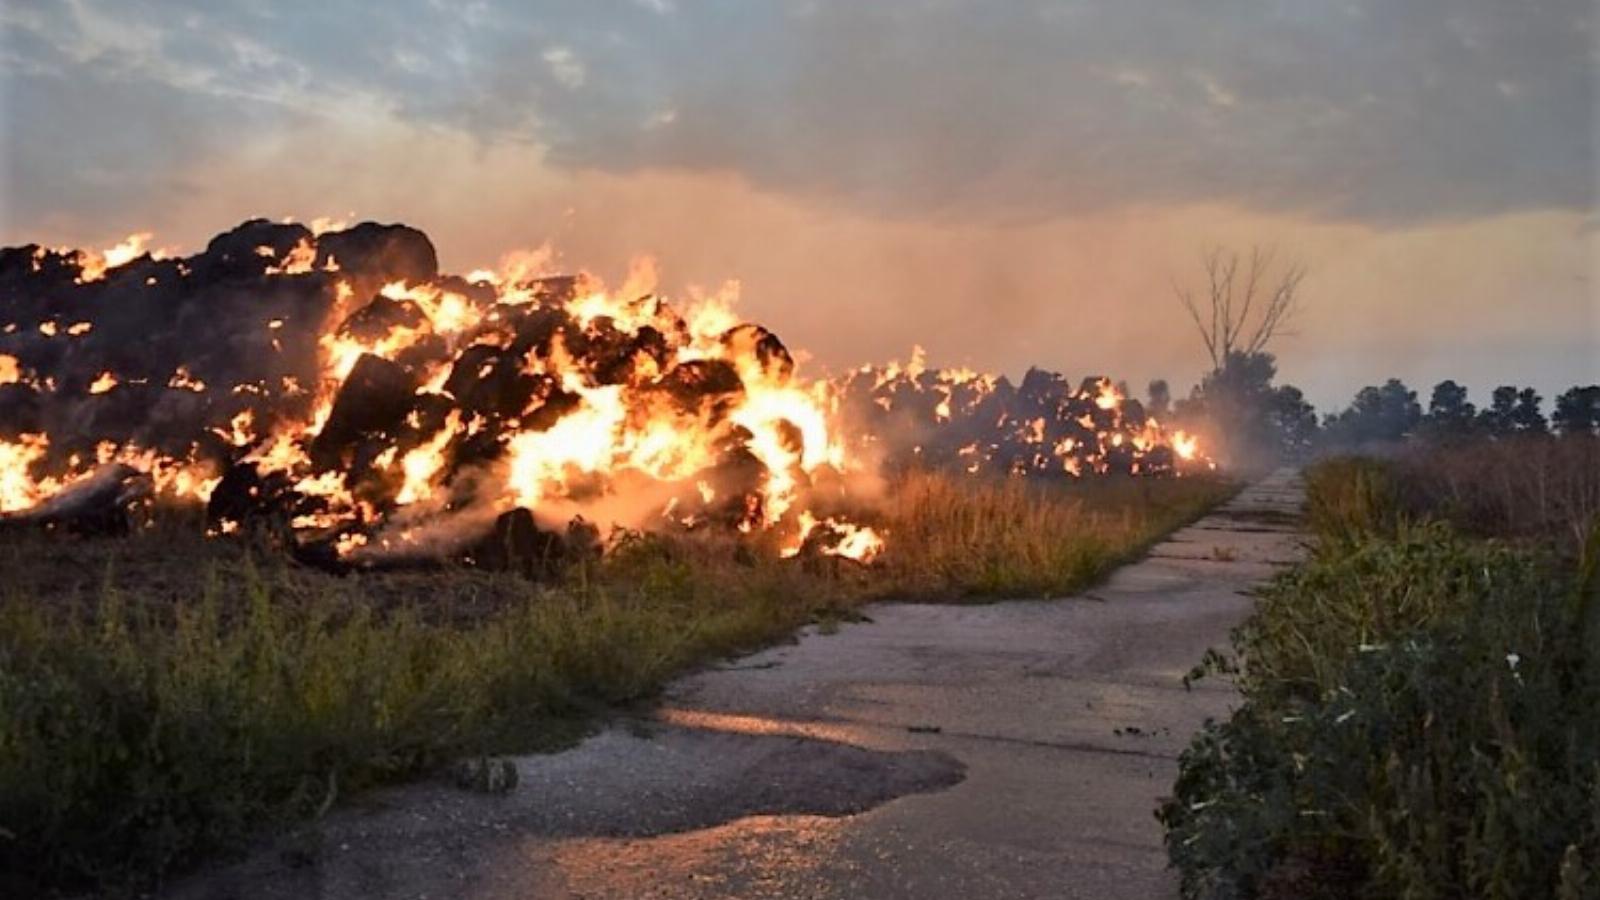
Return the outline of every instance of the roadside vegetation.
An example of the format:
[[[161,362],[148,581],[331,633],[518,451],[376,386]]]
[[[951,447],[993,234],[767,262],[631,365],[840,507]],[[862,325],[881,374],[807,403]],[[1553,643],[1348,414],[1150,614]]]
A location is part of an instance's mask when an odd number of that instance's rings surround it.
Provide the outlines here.
[[[1094,582],[1119,565],[1141,554],[1152,542],[1230,495],[1235,487],[1213,478],[1156,479],[1112,477],[1069,482],[1018,478],[978,482],[923,472],[911,472],[901,477],[887,495],[885,516],[893,540],[868,581],[866,594],[873,599],[908,598],[952,601],[1068,595]]]
[[[158,529],[119,540],[13,533],[0,543],[0,896],[29,896],[48,890],[135,890],[264,832],[307,822],[362,788],[434,772],[456,759],[557,746],[581,734],[591,714],[647,696],[684,669],[776,641],[805,623],[847,620],[861,603],[885,597],[919,596],[950,600],[1059,595],[1079,589],[1232,492],[1225,481],[1197,478],[1038,484],[986,483],[918,473],[903,476],[881,514],[890,549],[870,568],[829,557],[770,560],[726,542],[628,535],[602,557],[539,583],[511,574],[459,569],[333,576],[295,565],[269,547],[200,538],[198,527]]]
[[[1344,457],[1308,469],[1308,522],[1316,538],[1312,558],[1264,588],[1255,613],[1235,632],[1232,653],[1212,655],[1198,674],[1233,675],[1245,700],[1229,721],[1209,724],[1184,754],[1172,797],[1159,812],[1185,897],[1600,898],[1600,439],[1580,433],[1558,438],[1543,434],[1416,442],[1377,458]]]

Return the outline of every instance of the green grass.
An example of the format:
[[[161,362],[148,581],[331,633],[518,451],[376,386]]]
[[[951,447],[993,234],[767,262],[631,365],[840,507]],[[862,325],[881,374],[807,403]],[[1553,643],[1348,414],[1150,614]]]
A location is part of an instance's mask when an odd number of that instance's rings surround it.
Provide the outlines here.
[[[785,561],[755,558],[729,541],[636,537],[552,585],[470,569],[334,577],[292,565],[277,553],[244,543],[201,540],[193,529],[168,529],[120,540],[75,540],[53,535],[10,535],[0,546],[0,746],[0,896],[22,896],[49,889],[134,889],[272,830],[314,818],[338,801],[372,785],[420,776],[462,756],[555,746],[578,735],[590,714],[645,697],[686,668],[778,640],[807,622],[837,623],[866,601],[897,595],[945,599],[1070,593],[1230,492],[1228,484],[1195,479],[1044,486],[974,483],[914,474],[898,485],[877,523],[891,535],[882,563],[867,569],[826,557]]]
[[[1600,607],[1600,529],[1592,530],[1587,549],[1571,546],[1567,516],[1545,516],[1543,536],[1520,526],[1535,519],[1509,507],[1466,518],[1422,477],[1408,477],[1423,457],[1400,460],[1335,460],[1308,472],[1308,507],[1319,542],[1311,559],[1264,588],[1254,614],[1235,632],[1233,655],[1211,657],[1210,668],[1234,674],[1245,701],[1229,720],[1208,725],[1183,754],[1173,796],[1159,812],[1186,897],[1578,898],[1600,896]],[[1497,522],[1504,538],[1485,538]]]

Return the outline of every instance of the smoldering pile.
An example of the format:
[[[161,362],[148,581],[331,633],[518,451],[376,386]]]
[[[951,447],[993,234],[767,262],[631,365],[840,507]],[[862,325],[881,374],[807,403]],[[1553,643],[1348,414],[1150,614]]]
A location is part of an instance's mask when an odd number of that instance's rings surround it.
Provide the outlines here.
[[[860,368],[841,382],[846,411],[879,445],[884,462],[891,466],[953,469],[976,475],[1020,475],[1062,473],[1073,476],[1108,475],[1172,475],[1184,469],[1209,467],[1199,456],[1196,440],[1184,431],[1167,429],[1122,387],[1103,377],[1084,378],[1076,387],[1061,375],[1032,367],[1017,386],[1004,377],[963,370],[925,368],[918,349],[909,364]]]
[[[126,527],[126,511],[166,500],[203,503],[212,533],[270,532],[301,557],[330,565],[369,565],[392,559],[466,559],[484,564],[586,551],[602,537],[598,526],[718,528],[787,555],[809,552],[872,558],[882,541],[845,517],[851,479],[864,477],[834,426],[837,405],[826,383],[805,381],[779,338],[710,301],[680,312],[638,283],[610,293],[589,276],[560,276],[515,262],[499,273],[442,274],[427,236],[406,226],[369,223],[318,234],[301,225],[252,220],[213,239],[203,252],[185,258],[54,250],[32,245],[0,250],[0,514],[9,522],[105,530]]]

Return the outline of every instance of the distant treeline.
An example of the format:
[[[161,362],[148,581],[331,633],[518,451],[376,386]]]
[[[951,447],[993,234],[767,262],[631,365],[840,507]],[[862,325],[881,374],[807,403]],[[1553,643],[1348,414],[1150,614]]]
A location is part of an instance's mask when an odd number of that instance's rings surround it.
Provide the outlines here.
[[[1542,396],[1533,388],[1505,385],[1493,389],[1487,405],[1480,408],[1470,400],[1467,388],[1451,379],[1434,385],[1425,408],[1417,392],[1396,378],[1359,390],[1345,410],[1320,416],[1296,386],[1273,383],[1278,370],[1272,353],[1230,353],[1221,367],[1206,375],[1188,397],[1171,405],[1175,419],[1204,433],[1207,447],[1229,466],[1245,469],[1273,464],[1278,460],[1417,439],[1440,441],[1534,435],[1600,435],[1600,385],[1574,386],[1558,395],[1547,416]],[[1150,408],[1165,411],[1170,390],[1164,380],[1150,384]]]
[[[1348,408],[1323,420],[1323,441],[1336,445],[1401,440],[1411,437],[1446,439],[1480,436],[1498,437],[1555,432],[1562,434],[1594,434],[1600,430],[1600,385],[1574,386],[1557,396],[1549,418],[1543,413],[1543,399],[1534,388],[1503,385],[1493,390],[1489,404],[1481,409],[1468,399],[1468,389],[1451,379],[1434,385],[1425,411],[1415,391],[1409,389],[1402,380],[1391,378],[1382,385],[1361,388]]]

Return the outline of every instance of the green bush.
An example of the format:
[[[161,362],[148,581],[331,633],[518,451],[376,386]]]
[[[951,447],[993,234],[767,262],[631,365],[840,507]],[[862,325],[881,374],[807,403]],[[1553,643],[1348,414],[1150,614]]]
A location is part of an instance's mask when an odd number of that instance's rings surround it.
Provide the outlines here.
[[[1309,562],[1285,573],[1259,592],[1256,612],[1235,632],[1235,642],[1245,663],[1240,684],[1250,696],[1276,700],[1282,693],[1314,698],[1332,687],[1352,655],[1392,640],[1468,618],[1491,597],[1513,608],[1524,607],[1524,600],[1548,592],[1550,572],[1527,555],[1496,544],[1476,544],[1457,537],[1446,525],[1398,525],[1390,535],[1350,536],[1331,547],[1326,541]]]
[[[1401,527],[1395,536],[1356,537],[1270,584],[1257,611],[1235,636],[1245,703],[1227,722],[1209,724],[1182,757],[1174,795],[1159,812],[1185,897],[1600,897],[1600,675],[1594,642],[1584,636],[1585,601],[1594,590],[1530,554],[1463,539],[1444,526]]]

